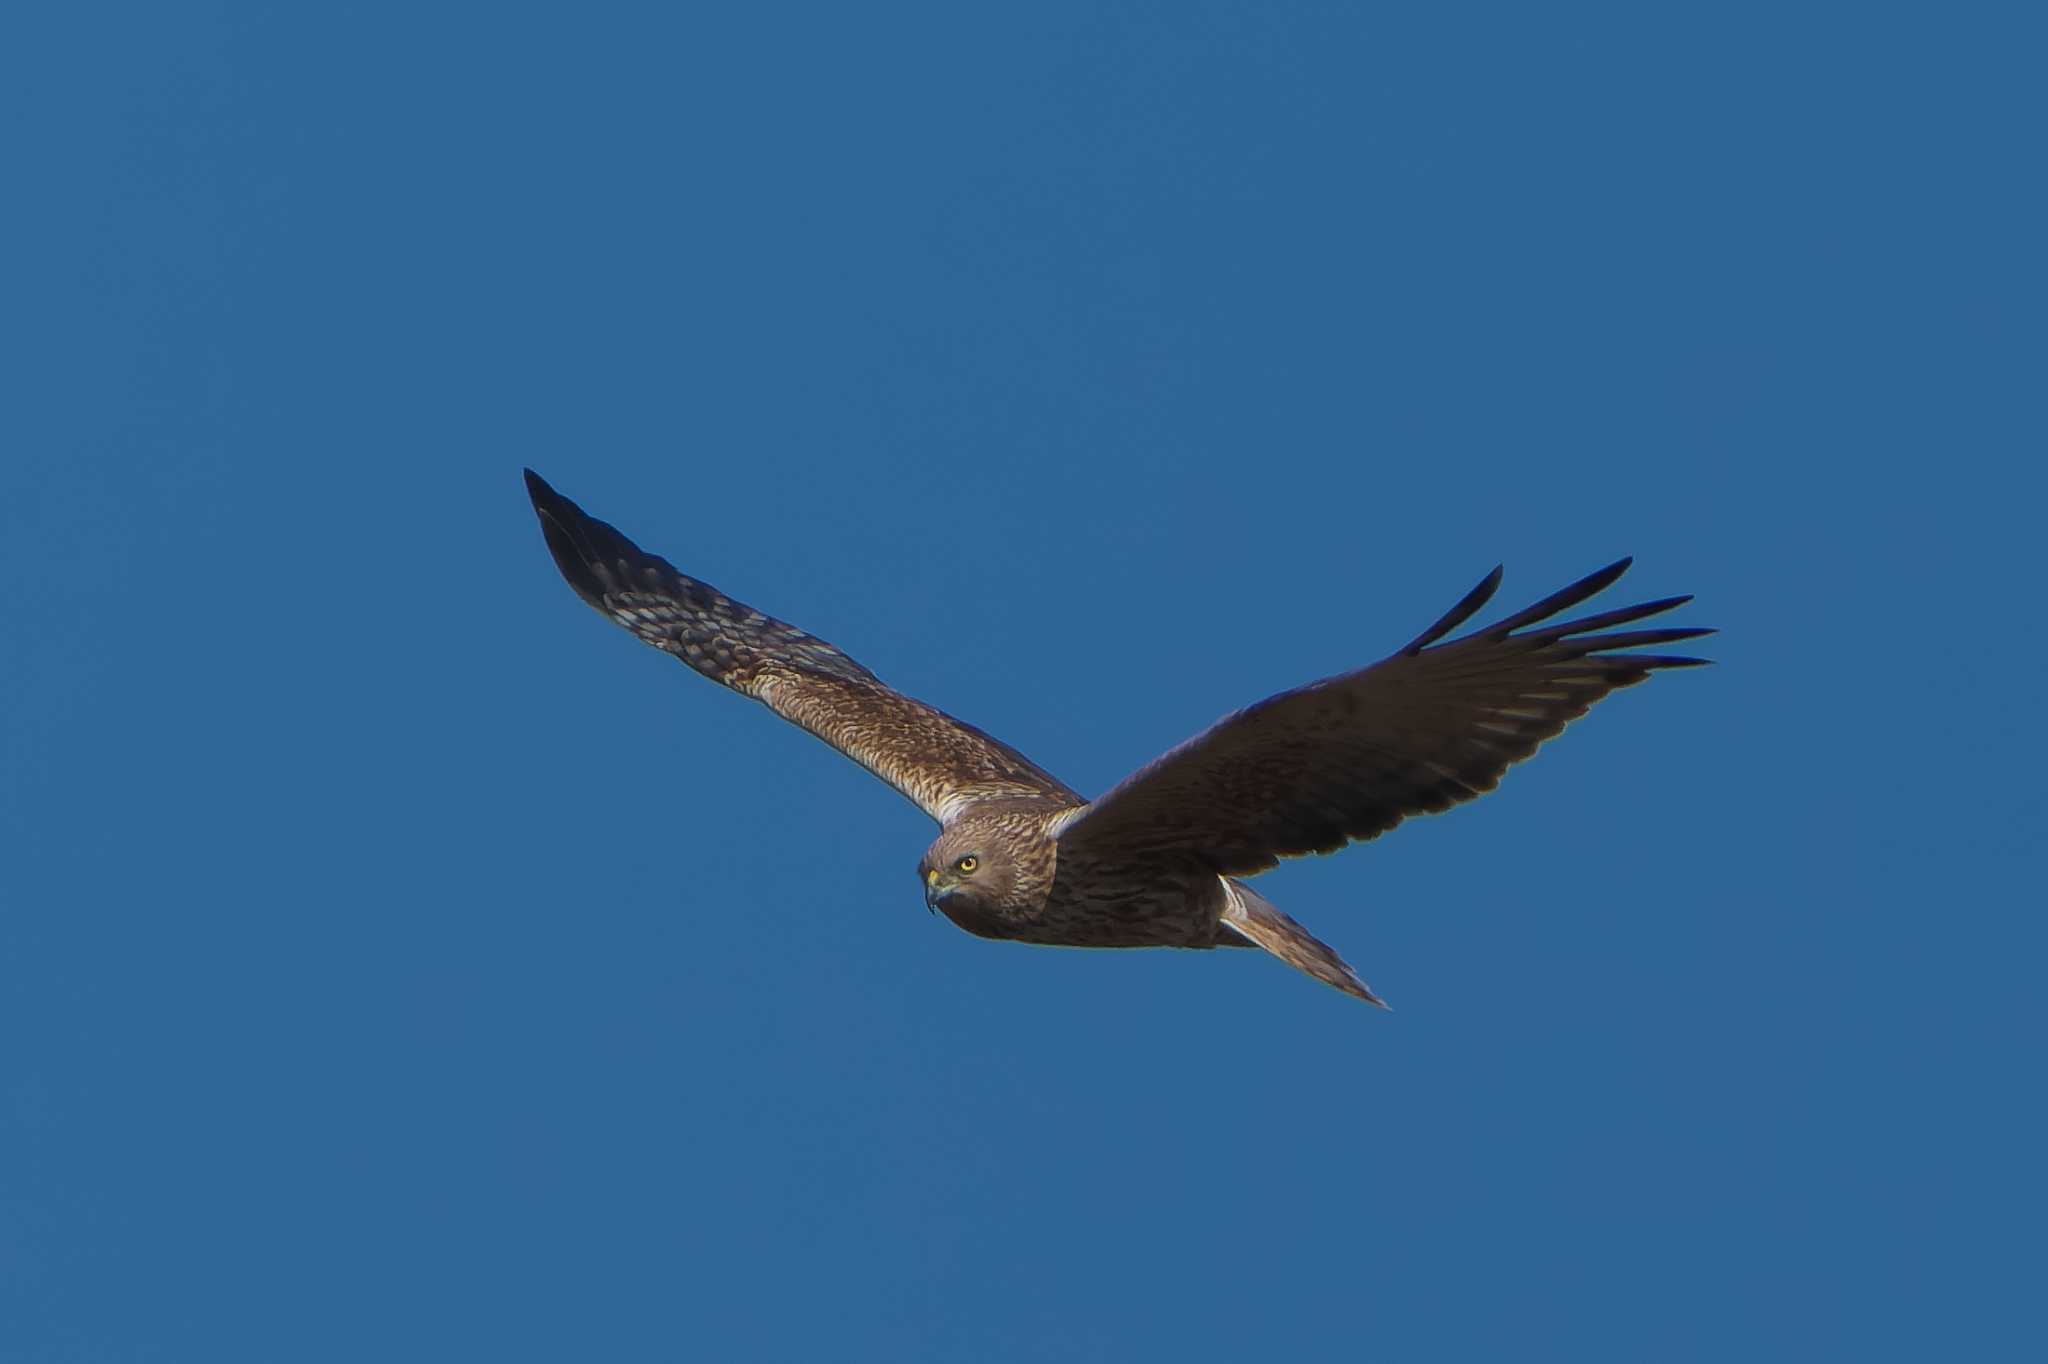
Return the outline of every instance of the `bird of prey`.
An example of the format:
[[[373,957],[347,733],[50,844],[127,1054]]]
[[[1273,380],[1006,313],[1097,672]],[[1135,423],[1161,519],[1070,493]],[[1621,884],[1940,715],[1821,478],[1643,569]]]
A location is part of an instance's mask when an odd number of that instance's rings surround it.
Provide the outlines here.
[[[1282,692],[1225,717],[1090,802],[999,739],[891,688],[832,644],[732,599],[644,550],[527,471],[526,484],[557,567],[584,602],[640,639],[807,730],[888,783],[941,825],[916,869],[927,906],[979,937],[1076,947],[1260,947],[1316,979],[1372,1004],[1385,1005],[1344,960],[1240,879],[1273,868],[1280,858],[1332,851],[1493,790],[1504,773],[1615,689],[1642,682],[1652,672],[1706,661],[1672,654],[1621,652],[1714,633],[1701,627],[1614,630],[1689,602],[1679,595],[1545,625],[1618,580],[1632,562],[1625,558],[1490,626],[1446,640],[1491,599],[1503,576],[1499,567],[1411,642],[1375,665]]]

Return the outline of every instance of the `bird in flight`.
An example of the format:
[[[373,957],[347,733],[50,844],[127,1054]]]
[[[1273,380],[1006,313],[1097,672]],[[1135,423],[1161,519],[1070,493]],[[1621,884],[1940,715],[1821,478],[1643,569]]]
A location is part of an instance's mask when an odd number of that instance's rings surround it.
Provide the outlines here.
[[[1259,947],[1318,980],[1375,1005],[1385,1005],[1342,958],[1243,881],[1288,857],[1327,852],[1386,833],[1411,815],[1440,812],[1494,789],[1503,774],[1612,691],[1641,682],[1654,671],[1706,663],[1692,656],[1625,652],[1714,633],[1705,628],[1616,629],[1688,603],[1679,595],[1545,625],[1613,584],[1632,563],[1625,558],[1488,627],[1446,639],[1487,603],[1502,581],[1499,566],[1414,640],[1377,664],[1280,693],[1225,717],[1089,802],[1004,742],[890,687],[833,645],[737,601],[646,552],[526,470],[525,481],[555,563],[579,597],[613,623],[824,740],[910,799],[941,825],[916,869],[927,906],[979,937],[1075,947]]]

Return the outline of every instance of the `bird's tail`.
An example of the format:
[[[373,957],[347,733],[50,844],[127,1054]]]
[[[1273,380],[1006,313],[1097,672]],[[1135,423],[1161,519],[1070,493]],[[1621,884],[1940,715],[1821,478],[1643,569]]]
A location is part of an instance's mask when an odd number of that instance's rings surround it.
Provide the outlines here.
[[[1383,1009],[1388,1007],[1338,954],[1249,887],[1234,879],[1224,878],[1229,895],[1222,917],[1223,925],[1297,969],[1322,982]]]

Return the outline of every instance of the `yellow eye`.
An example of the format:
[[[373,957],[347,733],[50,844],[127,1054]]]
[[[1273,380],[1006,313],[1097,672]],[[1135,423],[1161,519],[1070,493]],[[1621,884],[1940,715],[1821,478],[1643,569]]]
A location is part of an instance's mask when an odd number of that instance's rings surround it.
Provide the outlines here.
[[[956,864],[956,869],[963,874],[971,874],[978,868],[978,858],[970,855],[959,859]]]

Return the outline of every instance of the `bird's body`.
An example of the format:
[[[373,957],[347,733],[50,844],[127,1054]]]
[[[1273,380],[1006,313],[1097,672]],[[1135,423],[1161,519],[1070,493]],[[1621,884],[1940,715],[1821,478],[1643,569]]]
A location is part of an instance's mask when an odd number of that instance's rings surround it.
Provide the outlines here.
[[[1108,947],[1172,946],[1198,948],[1247,944],[1221,930],[1221,916],[1226,900],[1222,878],[1195,868],[1121,866],[1096,862],[1077,873],[1060,874],[1058,830],[1084,808],[1086,803],[1017,799],[989,802],[970,811],[948,828],[920,865],[920,876],[930,885],[962,857],[975,857],[978,875],[997,878],[1000,894],[939,896],[933,906],[966,931],[983,937],[1049,945]]]
[[[1074,947],[1259,946],[1336,989],[1380,1002],[1341,958],[1242,881],[1286,857],[1328,851],[1384,833],[1409,815],[1441,811],[1493,788],[1502,773],[1612,690],[1698,658],[1610,652],[1703,635],[1697,627],[1596,633],[1672,609],[1689,598],[1668,598],[1542,628],[1531,628],[1609,586],[1629,565],[1624,559],[1494,626],[1438,644],[1482,607],[1500,583],[1499,568],[1416,640],[1379,664],[1280,694],[1227,717],[1090,802],[1001,741],[891,688],[834,646],[729,598],[640,549],[527,471],[528,488],[558,567],[583,600],[626,630],[817,735],[899,790],[942,825],[917,868],[927,904],[970,933],[987,938]]]

